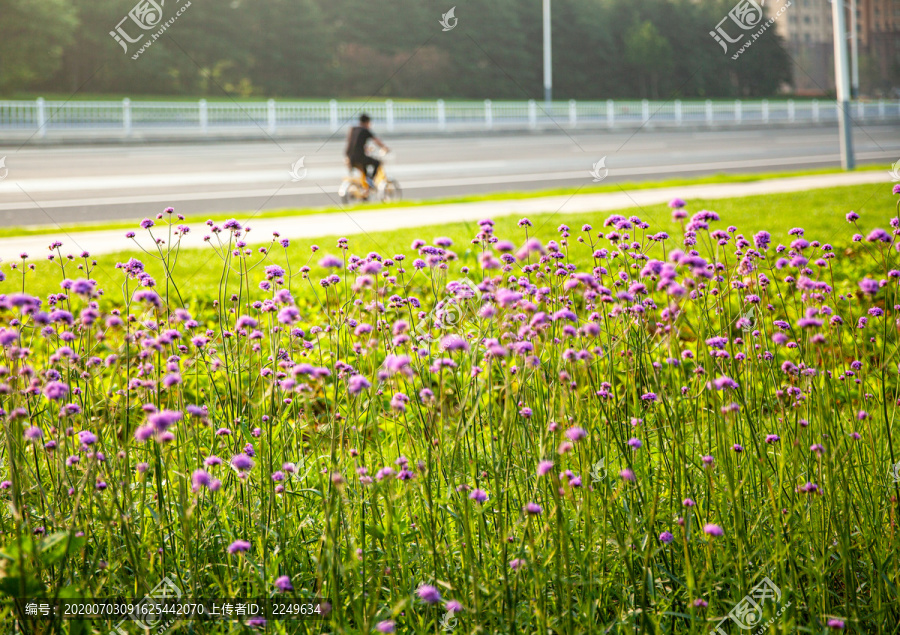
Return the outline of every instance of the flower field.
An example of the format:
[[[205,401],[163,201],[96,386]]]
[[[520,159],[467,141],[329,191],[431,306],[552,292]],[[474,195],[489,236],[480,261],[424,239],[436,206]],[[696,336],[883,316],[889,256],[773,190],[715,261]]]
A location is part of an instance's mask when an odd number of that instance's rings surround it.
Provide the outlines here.
[[[0,499],[0,623],[3,633],[288,633],[750,633],[894,632],[900,622],[898,507],[900,496],[900,442],[891,438],[900,400],[898,340],[900,325],[900,226],[894,206],[848,214],[841,234],[818,236],[799,227],[780,233],[730,227],[729,218],[675,199],[662,226],[617,213],[591,225],[548,227],[523,219],[505,235],[485,219],[464,239],[415,239],[403,253],[358,252],[352,239],[303,249],[276,235],[262,247],[241,221],[187,225],[171,209],[133,229],[137,251],[100,276],[92,257],[55,241],[47,254],[5,265],[0,290]],[[11,598],[143,598],[164,580],[189,598],[262,598],[315,601],[316,619],[173,620],[146,632],[128,620],[57,620],[27,615]],[[217,283],[197,293],[181,275],[179,237],[189,231],[209,235],[203,275]]]

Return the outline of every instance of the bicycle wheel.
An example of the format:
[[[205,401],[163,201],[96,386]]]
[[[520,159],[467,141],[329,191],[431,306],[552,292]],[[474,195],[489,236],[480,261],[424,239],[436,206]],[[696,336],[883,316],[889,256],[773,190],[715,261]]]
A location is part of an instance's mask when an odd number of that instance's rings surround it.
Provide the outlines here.
[[[341,185],[338,192],[341,202],[345,204],[354,203],[365,199],[363,189],[355,182],[351,180],[345,180]]]
[[[402,198],[402,191],[397,181],[390,179],[388,179],[385,184],[382,196],[382,201],[386,203],[400,201]]]

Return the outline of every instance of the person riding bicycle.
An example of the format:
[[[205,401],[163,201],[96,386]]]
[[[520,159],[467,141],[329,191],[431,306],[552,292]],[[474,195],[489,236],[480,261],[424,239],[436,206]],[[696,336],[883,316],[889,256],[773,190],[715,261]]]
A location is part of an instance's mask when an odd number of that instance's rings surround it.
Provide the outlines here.
[[[374,178],[381,164],[379,160],[367,155],[365,151],[367,142],[371,140],[385,152],[389,151],[388,147],[370,131],[371,118],[364,113],[359,116],[359,125],[353,127],[348,134],[347,145],[345,153],[347,161],[350,167],[361,171],[369,188],[374,188]],[[368,170],[371,165],[371,175]]]

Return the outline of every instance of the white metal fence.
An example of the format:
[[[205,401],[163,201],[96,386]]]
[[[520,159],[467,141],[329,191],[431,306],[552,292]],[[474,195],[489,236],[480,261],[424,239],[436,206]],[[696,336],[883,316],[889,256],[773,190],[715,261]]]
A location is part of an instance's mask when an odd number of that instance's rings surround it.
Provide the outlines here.
[[[23,132],[39,139],[60,132],[129,136],[134,135],[220,134],[229,132],[264,133],[330,133],[355,120],[359,113],[367,112],[378,126],[387,131],[429,131],[531,129],[554,127],[571,128],[610,128],[648,126],[704,126],[785,123],[824,123],[837,121],[838,105],[832,100],[692,101],[575,101],[546,103],[533,101],[420,101],[340,102],[335,100],[320,102],[213,102],[97,101],[0,101],[0,135]],[[851,117],[859,123],[900,122],[900,101],[881,100],[851,103]]]

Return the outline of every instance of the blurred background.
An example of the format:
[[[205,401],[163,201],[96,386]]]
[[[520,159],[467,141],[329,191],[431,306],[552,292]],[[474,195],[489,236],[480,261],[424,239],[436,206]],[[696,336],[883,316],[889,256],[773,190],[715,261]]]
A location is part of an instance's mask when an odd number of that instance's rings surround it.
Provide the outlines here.
[[[373,115],[374,130],[395,150],[387,167],[407,199],[430,200],[585,187],[601,159],[607,184],[711,175],[817,169],[841,166],[837,116],[832,5],[825,0],[554,0],[393,0],[387,3],[347,0],[0,0],[0,227],[140,219],[171,205],[187,215],[293,209],[338,205],[339,184],[347,174],[343,152],[347,132],[363,110]],[[852,124],[857,165],[889,167],[900,158],[900,0],[846,0],[848,48],[853,84]],[[552,37],[552,61],[545,67],[545,23]],[[552,102],[547,101],[547,69],[552,70]]]
[[[408,0],[374,3],[363,0],[193,0],[169,34],[180,46],[163,46],[134,63],[108,34],[136,4],[129,0],[0,0],[0,90],[5,97],[69,94],[131,96],[216,96],[221,88],[241,97],[341,98],[377,95],[396,98],[541,98],[542,13],[541,2],[460,0],[455,11],[460,21],[457,37],[437,37],[435,27],[441,14],[449,9],[452,1]],[[834,91],[831,4],[824,0],[794,0],[783,18],[736,61],[723,54],[708,33],[734,6],[734,2],[711,0],[552,0],[554,97],[573,99],[769,96],[781,93],[824,96]],[[900,85],[900,3],[895,0],[856,0],[859,94],[870,96],[897,96]],[[188,0],[158,0],[167,14]],[[771,0],[763,6],[770,15],[781,5]]]

